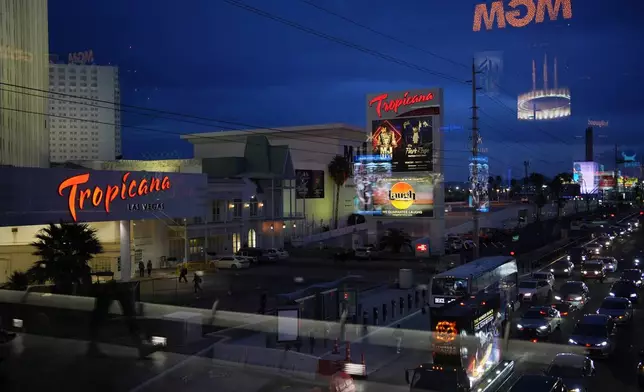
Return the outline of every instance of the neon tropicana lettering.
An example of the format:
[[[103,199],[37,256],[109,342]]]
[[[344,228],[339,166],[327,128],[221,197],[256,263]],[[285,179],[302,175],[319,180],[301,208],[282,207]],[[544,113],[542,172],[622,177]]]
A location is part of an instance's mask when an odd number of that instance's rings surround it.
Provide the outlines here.
[[[378,117],[382,117],[382,112],[391,112],[398,113],[398,109],[401,107],[408,106],[418,103],[430,101],[434,99],[434,94],[431,92],[425,95],[421,94],[410,96],[409,92],[405,92],[402,98],[393,99],[387,102],[388,94],[386,93],[381,94],[373,98],[369,102],[369,108],[376,104],[376,112]]]
[[[105,212],[109,213],[111,204],[119,196],[123,201],[152,193],[165,191],[171,188],[171,183],[168,176],[164,176],[160,179],[158,178],[142,179],[138,182],[133,179],[128,179],[132,173],[128,172],[123,175],[121,184],[111,185],[107,185],[104,187],[95,186],[94,188],[79,189],[79,186],[88,182],[91,174],[87,173],[71,177],[61,182],[58,188],[58,192],[60,196],[64,196],[65,189],[69,188],[68,203],[68,209],[74,221],[77,221],[77,210],[82,210],[86,207],[86,202],[90,202],[95,208],[103,203]]]

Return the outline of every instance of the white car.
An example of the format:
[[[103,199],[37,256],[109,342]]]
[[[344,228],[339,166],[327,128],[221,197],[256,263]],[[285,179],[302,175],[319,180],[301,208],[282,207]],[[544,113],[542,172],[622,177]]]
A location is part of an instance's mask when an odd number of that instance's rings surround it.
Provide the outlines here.
[[[289,253],[283,249],[281,248],[271,248],[267,250],[267,252],[269,256],[273,256],[280,260],[284,260],[289,258]]]
[[[552,286],[545,280],[527,280],[519,282],[519,297],[522,301],[529,302],[535,302],[541,299],[549,300],[551,296],[552,292]]]
[[[371,247],[358,247],[354,250],[355,253],[355,257],[361,259],[371,259],[377,256],[377,252],[375,248]]]
[[[594,254],[599,254],[601,253],[602,245],[596,243],[592,243],[587,245],[586,244],[585,248],[589,253]]]
[[[211,261],[210,264],[215,267],[221,269],[244,269],[249,268],[251,263],[246,257],[240,256],[224,256],[217,259]]]
[[[555,281],[555,277],[553,273],[549,272],[534,272],[530,275],[532,280],[536,280],[538,281],[543,280],[547,281],[550,286],[554,288]]]

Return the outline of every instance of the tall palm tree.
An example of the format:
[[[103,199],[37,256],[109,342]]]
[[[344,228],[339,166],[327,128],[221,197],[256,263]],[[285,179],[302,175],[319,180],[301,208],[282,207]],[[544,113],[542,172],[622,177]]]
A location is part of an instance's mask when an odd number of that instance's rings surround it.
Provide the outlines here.
[[[90,228],[87,224],[71,223],[65,223],[51,224],[38,232],[36,240],[31,244],[36,250],[32,253],[40,259],[28,270],[29,277],[39,283],[53,282],[55,292],[69,294],[73,292],[75,285],[91,282],[89,262],[95,255],[103,252],[103,247],[96,234],[96,230]]]
[[[535,202],[537,207],[537,220],[540,220],[541,216],[541,211],[543,207],[544,207],[546,203],[546,199],[543,193],[543,186],[546,182],[544,174],[534,172],[529,175],[528,180],[535,188],[536,198]]]
[[[335,185],[335,193],[333,202],[334,214],[334,228],[338,229],[339,197],[340,189],[352,175],[352,164],[344,156],[336,155],[328,165],[328,172]]]

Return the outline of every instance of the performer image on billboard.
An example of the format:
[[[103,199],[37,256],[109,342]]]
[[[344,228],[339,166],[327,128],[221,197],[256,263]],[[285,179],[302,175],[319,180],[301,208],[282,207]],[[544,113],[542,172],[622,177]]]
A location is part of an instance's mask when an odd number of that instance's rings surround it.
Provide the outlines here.
[[[587,189],[581,166],[582,165],[575,163],[573,169],[573,181],[580,185],[581,193],[587,193]]]
[[[422,131],[423,131],[431,126],[427,121],[420,120],[416,120],[412,123],[411,121],[405,121],[403,124],[403,128],[408,136],[407,144],[415,146],[421,145],[423,144]]]
[[[393,154],[393,150],[398,146],[395,133],[386,125],[381,125],[376,132],[376,136],[375,141],[377,150],[382,158],[391,158]]]

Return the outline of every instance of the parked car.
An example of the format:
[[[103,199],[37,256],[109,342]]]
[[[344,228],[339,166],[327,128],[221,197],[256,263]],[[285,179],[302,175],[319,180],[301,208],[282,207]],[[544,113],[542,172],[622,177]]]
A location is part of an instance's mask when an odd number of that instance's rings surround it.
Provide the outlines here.
[[[251,247],[241,247],[235,254],[236,256],[240,256],[253,257],[254,261],[259,263],[274,262],[278,260],[277,255],[268,253],[266,249]]]
[[[550,272],[533,272],[531,275],[531,279],[534,280],[543,280],[547,281],[550,286],[554,288],[555,280],[555,276]]]
[[[289,253],[282,248],[271,248],[267,250],[268,255],[274,256],[278,259],[280,260],[284,260],[289,258]]]
[[[519,282],[518,286],[519,290],[519,296],[522,301],[531,302],[535,303],[540,299],[550,299],[552,292],[552,286],[545,280],[527,280]]]
[[[569,353],[558,353],[555,357],[545,372],[547,376],[558,377],[562,379],[569,391],[586,392],[591,384],[596,373],[594,363],[591,359],[584,355]]]
[[[378,250],[374,247],[369,246],[365,247],[359,247],[355,248],[355,257],[358,259],[366,259],[370,260],[374,258],[377,258],[378,254]]]
[[[251,263],[243,256],[238,256],[232,255],[230,256],[225,256],[215,259],[210,262],[211,266],[221,269],[244,269],[249,268]]]

